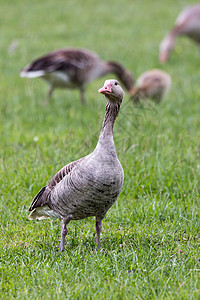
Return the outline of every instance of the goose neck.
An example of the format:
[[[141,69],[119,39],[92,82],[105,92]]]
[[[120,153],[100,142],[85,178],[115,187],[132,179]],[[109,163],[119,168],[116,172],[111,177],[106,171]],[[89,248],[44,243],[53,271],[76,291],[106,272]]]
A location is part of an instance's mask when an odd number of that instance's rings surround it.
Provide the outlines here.
[[[99,137],[99,141],[101,141],[101,142],[105,140],[106,142],[107,138],[112,137],[113,139],[113,130],[114,124],[119,112],[120,108],[120,103],[118,102],[114,103],[110,102],[108,102],[106,106],[106,110],[104,119],[101,132]]]

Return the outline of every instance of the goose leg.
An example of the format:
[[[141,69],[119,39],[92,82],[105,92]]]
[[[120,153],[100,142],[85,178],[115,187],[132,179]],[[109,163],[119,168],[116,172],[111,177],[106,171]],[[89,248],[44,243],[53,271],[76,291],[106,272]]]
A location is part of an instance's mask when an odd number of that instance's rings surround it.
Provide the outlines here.
[[[100,235],[102,226],[101,225],[101,221],[96,221],[96,233],[97,235],[96,240],[98,249],[100,249]]]
[[[66,225],[70,222],[71,218],[69,217],[65,219],[62,219],[61,235],[60,247],[59,248],[62,253],[64,250],[65,240],[66,234],[67,236],[68,231],[66,227]]]
[[[46,98],[44,102],[44,104],[50,103],[49,102],[49,101],[52,95],[54,88],[51,86],[46,96]]]
[[[85,93],[85,88],[83,87],[80,88],[80,93],[82,105],[85,105],[86,104]]]

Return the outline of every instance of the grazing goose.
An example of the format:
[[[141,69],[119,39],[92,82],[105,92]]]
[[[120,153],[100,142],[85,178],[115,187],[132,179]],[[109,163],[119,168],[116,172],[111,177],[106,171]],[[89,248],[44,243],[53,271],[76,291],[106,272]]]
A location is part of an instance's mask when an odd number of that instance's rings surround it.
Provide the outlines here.
[[[195,5],[191,6],[185,8],[179,15],[176,21],[175,25],[162,41],[160,45],[160,62],[164,63],[168,59],[171,52],[174,49],[176,37],[180,35],[184,35],[190,38],[195,41],[198,45],[200,48],[200,4]]]
[[[136,87],[133,92],[133,96],[131,98],[135,101],[133,102],[138,103],[140,99],[145,98],[150,98],[154,100],[158,103],[160,102],[163,97],[169,90],[171,86],[171,78],[169,74],[163,71],[156,69],[152,69],[154,70],[147,71],[141,75],[138,79],[136,83]]]
[[[105,117],[97,145],[94,151],[90,154],[76,161],[71,162],[60,170],[51,180],[47,186],[43,187],[35,197],[29,209],[30,213],[29,218],[30,220],[54,217],[62,219],[60,250],[64,252],[64,243],[67,232],[66,225],[72,220],[77,220],[92,216],[96,216],[96,223],[97,245],[100,250],[100,242],[101,222],[108,210],[115,202],[122,188],[124,177],[123,169],[117,157],[113,137],[113,128],[115,120],[118,115],[124,93],[117,80],[106,80],[103,87],[98,91],[105,95],[107,101]]]
[[[80,89],[81,98],[82,104],[85,104],[85,86],[90,82],[96,79],[109,73],[114,73],[119,79],[123,84],[126,89],[131,92],[133,85],[133,78],[130,72],[127,71],[122,65],[117,62],[111,62],[113,61],[106,62],[101,60],[96,54],[85,49],[77,49],[65,49],[52,52],[35,60],[32,62],[20,72],[20,76],[29,78],[40,77],[46,80],[50,84],[50,89],[47,95],[47,101],[51,97],[52,93],[55,88],[76,88]]]

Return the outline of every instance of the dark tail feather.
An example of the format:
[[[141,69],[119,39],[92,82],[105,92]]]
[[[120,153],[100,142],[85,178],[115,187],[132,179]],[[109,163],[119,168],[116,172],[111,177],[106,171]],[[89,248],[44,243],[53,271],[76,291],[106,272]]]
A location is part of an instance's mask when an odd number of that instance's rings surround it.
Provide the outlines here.
[[[33,200],[33,201],[29,209],[29,211],[31,211],[37,207],[43,206],[44,204],[44,193],[46,189],[46,186],[42,188],[38,193]]]

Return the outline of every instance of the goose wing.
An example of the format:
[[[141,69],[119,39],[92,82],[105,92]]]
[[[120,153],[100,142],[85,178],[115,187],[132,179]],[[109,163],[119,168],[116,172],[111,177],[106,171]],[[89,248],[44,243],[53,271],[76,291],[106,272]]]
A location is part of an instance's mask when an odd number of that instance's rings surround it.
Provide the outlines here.
[[[60,70],[81,70],[90,67],[93,63],[95,59],[96,61],[99,57],[95,54],[86,50],[71,49],[67,49],[65,50],[60,50],[52,52],[35,60],[21,71],[24,72],[22,71],[31,72],[35,72],[42,71],[46,73],[48,73]]]
[[[43,187],[34,198],[31,205],[29,209],[29,211],[31,211],[38,207],[41,207],[45,205],[48,205],[48,198],[51,191],[65,176],[69,174],[72,170],[83,158],[80,159],[70,163],[62,168],[62,169],[55,174],[47,186]]]

